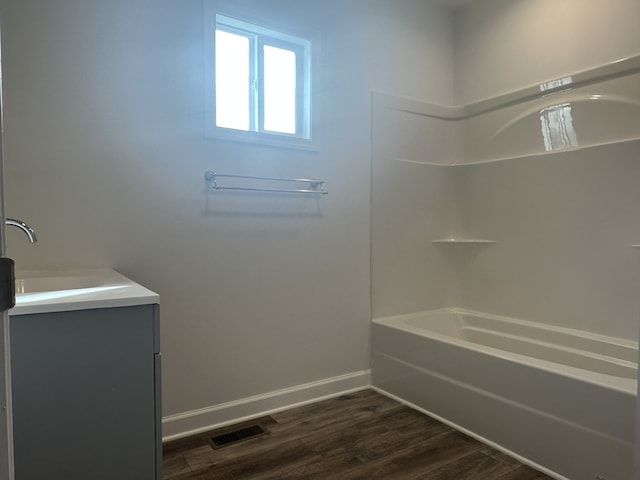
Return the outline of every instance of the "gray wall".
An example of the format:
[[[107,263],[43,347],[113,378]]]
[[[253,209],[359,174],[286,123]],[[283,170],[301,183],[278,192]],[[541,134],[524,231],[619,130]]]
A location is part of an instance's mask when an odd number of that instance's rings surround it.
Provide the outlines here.
[[[637,21],[640,16],[640,3],[636,0],[563,0],[558,2],[542,0],[475,0],[459,11],[456,16],[456,49],[455,60],[456,104],[465,104],[553,79],[638,54],[640,50],[640,31],[637,27]]]

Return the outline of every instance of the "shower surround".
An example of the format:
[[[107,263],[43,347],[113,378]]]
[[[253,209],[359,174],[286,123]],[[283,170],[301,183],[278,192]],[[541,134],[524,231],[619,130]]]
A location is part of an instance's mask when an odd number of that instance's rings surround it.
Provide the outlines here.
[[[445,308],[458,308],[561,328],[618,338],[637,346],[639,309],[638,300],[640,225],[637,214],[640,201],[640,56],[543,82],[535,86],[462,107],[445,107],[378,94],[373,95],[372,198],[372,313],[373,319]],[[633,437],[617,438],[611,447],[622,455],[614,467],[598,461],[599,451],[582,450],[583,458],[590,458],[588,475],[570,459],[557,463],[532,443],[514,442],[457,418],[447,418],[447,398],[432,401],[442,386],[424,381],[422,394],[404,399],[548,470],[558,478],[630,478],[633,459]],[[373,362],[373,384],[386,392],[403,398],[403,378],[438,367],[420,364],[417,359],[401,357],[382,340],[381,327],[374,325]],[[601,404],[586,406],[576,398],[576,405],[594,417],[609,415]],[[467,406],[477,418],[492,414],[470,398]],[[619,421],[633,425],[633,408],[618,409]],[[511,418],[526,429],[531,417]],[[439,377],[446,385],[456,384],[459,378]],[[570,440],[559,433],[552,440],[561,444]],[[468,355],[460,355],[458,368],[464,368]],[[625,388],[625,395],[634,397],[635,388]],[[541,408],[538,414],[557,416]]]

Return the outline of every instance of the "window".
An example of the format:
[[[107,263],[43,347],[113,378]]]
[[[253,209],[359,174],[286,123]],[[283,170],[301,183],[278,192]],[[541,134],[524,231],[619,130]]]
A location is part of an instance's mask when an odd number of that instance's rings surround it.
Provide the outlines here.
[[[311,144],[311,102],[310,41],[233,18],[217,14],[215,18],[215,27],[209,22],[207,58],[210,69],[207,81],[207,115],[206,128],[208,136],[262,143],[303,146]]]

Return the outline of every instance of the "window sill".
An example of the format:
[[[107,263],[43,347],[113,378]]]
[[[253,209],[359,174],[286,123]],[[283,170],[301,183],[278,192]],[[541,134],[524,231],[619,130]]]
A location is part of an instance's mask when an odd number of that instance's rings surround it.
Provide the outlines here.
[[[301,150],[313,152],[319,152],[319,147],[310,140],[302,138],[275,134],[268,134],[256,132],[217,128],[216,127],[215,131],[207,133],[206,138],[216,140],[244,143],[259,146]]]

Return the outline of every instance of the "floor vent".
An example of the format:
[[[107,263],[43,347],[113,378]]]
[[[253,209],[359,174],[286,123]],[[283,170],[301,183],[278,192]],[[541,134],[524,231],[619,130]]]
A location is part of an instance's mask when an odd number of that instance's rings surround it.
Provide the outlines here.
[[[210,438],[210,443],[213,448],[216,449],[231,445],[249,439],[267,435],[269,434],[268,430],[263,428],[258,425],[254,425],[249,427],[216,436]]]

